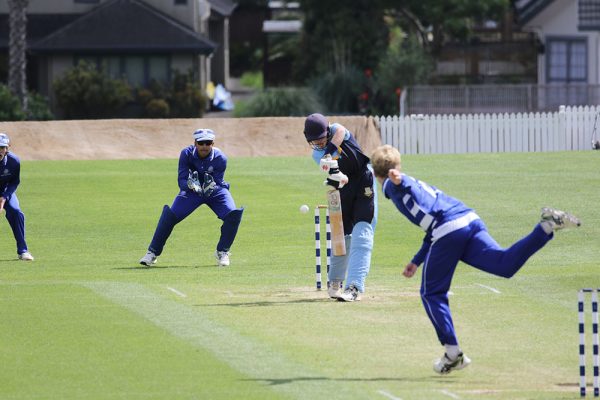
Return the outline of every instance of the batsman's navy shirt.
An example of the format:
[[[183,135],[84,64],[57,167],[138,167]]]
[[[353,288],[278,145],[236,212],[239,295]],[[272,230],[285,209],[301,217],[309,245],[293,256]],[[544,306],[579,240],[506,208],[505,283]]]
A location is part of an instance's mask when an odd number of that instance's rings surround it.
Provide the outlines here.
[[[20,182],[20,159],[15,155],[9,152],[5,156],[0,162],[0,195],[6,199],[10,198],[17,188]]]
[[[346,130],[342,144],[338,147],[338,151],[331,154],[333,158],[337,158],[340,171],[350,178],[355,178],[363,174],[370,160],[362,151],[354,136],[344,127],[337,123],[333,123],[328,127],[329,131],[335,132],[340,127]],[[318,164],[320,159],[325,155],[325,150],[314,150],[313,151],[313,158]]]

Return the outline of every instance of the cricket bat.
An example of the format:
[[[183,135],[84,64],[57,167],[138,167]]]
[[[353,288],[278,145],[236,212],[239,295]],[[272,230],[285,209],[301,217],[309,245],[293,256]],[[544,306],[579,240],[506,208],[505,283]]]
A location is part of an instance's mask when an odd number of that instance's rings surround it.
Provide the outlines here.
[[[332,252],[334,256],[341,256],[346,255],[346,251],[344,230],[341,203],[341,198],[339,190],[331,190],[327,192],[327,201],[329,212],[331,230]]]

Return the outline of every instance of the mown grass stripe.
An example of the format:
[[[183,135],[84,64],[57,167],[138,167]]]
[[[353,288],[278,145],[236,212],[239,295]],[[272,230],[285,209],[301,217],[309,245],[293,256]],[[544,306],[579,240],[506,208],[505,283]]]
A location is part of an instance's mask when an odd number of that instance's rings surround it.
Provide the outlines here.
[[[209,319],[199,310],[178,302],[160,297],[143,285],[132,283],[102,282],[84,282],[84,286],[120,305],[138,314],[174,335],[183,339],[192,345],[206,349],[233,368],[255,380],[272,386],[274,390],[280,391],[295,398],[321,398],[324,393],[334,392],[341,397],[368,398],[367,393],[357,394],[356,388],[346,388],[334,379],[309,369],[290,360],[267,345],[240,334],[223,325]]]

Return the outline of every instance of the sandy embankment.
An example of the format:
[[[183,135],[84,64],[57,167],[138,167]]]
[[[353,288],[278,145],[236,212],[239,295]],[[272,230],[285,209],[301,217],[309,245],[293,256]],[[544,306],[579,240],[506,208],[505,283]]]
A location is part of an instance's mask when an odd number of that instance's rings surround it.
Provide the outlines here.
[[[301,156],[311,154],[303,135],[303,117],[270,117],[266,118],[247,118],[157,119],[132,119],[20,122],[0,122],[0,131],[8,134],[11,139],[11,150],[23,160],[69,160],[177,158],[181,149],[193,142],[192,133],[196,128],[209,128],[215,130],[217,137],[214,145],[220,148],[230,157],[275,156]],[[339,122],[348,128],[355,136],[365,152],[368,156],[375,147],[381,144],[379,130],[371,117],[354,116],[350,117],[328,117],[331,122]]]

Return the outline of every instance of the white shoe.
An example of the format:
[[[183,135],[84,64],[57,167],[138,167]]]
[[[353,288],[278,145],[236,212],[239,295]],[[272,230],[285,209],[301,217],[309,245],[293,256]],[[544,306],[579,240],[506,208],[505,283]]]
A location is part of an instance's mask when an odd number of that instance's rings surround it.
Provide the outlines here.
[[[157,262],[157,258],[158,258],[153,252],[149,251],[140,259],[139,263],[143,265],[150,266],[151,266]]]
[[[225,251],[215,251],[215,257],[217,261],[217,266],[228,266],[230,265],[230,261],[229,257],[230,253]]]
[[[335,299],[339,299],[342,295],[342,291],[341,287],[342,285],[342,281],[331,281],[328,290],[328,294],[330,298]]]
[[[28,261],[33,261],[34,259],[34,257],[27,251],[18,255],[19,260]]]
[[[349,287],[345,289],[344,293],[343,293],[338,297],[338,301],[343,301],[347,302],[360,301],[361,299],[361,294],[358,290],[354,285],[350,285]]]
[[[540,223],[547,223],[551,226],[554,231],[566,228],[572,228],[581,226],[580,220],[575,216],[560,210],[555,209],[547,207],[543,207],[542,210],[541,219]]]
[[[464,368],[470,365],[471,361],[468,357],[461,352],[456,359],[452,360],[445,353],[441,359],[439,359],[434,363],[433,368],[434,371],[439,374],[447,374],[454,370],[459,370]]]

